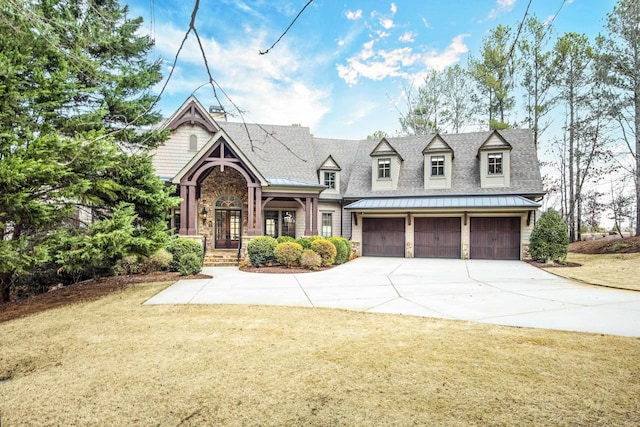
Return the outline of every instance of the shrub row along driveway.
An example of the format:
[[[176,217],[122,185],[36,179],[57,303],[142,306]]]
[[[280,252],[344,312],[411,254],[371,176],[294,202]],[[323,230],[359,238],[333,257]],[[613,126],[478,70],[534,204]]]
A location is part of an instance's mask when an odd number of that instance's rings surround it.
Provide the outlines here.
[[[296,274],[267,274],[243,272],[234,267],[207,268],[203,272],[212,275],[213,279],[181,280],[149,300],[145,304],[224,304],[279,305],[346,309],[378,313],[389,313],[473,321],[504,325],[588,332],[640,337],[640,293],[586,285],[556,276],[519,261],[443,260],[363,257],[326,271]]]

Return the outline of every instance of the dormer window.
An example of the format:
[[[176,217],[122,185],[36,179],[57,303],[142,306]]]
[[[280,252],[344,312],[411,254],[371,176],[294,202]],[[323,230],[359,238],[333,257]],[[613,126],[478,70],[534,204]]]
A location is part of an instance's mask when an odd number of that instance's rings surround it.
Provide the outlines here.
[[[382,159],[378,159],[378,178],[391,178],[391,159],[389,158],[380,158]]]
[[[445,177],[445,156],[441,156],[431,156],[431,176],[436,177]]]
[[[501,175],[503,172],[503,157],[502,153],[488,153],[488,175]]]
[[[336,189],[336,172],[332,171],[325,171],[324,174],[324,185],[328,187],[330,189]]]

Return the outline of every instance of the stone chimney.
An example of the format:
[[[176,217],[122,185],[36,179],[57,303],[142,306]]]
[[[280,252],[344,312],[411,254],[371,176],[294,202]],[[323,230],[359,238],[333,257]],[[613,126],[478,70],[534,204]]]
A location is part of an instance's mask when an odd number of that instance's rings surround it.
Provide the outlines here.
[[[227,114],[222,106],[213,106],[213,105],[209,107],[209,112],[213,119],[217,121],[227,121]]]

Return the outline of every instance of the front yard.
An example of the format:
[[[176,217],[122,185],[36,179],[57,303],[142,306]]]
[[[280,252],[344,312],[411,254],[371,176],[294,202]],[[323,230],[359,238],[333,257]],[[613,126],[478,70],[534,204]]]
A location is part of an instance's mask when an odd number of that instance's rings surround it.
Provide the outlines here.
[[[143,302],[169,283],[133,284],[96,301],[80,303],[0,323],[0,419],[7,425],[388,425],[640,425],[640,339],[508,327],[407,316],[370,314],[338,310],[251,306],[142,306]]]

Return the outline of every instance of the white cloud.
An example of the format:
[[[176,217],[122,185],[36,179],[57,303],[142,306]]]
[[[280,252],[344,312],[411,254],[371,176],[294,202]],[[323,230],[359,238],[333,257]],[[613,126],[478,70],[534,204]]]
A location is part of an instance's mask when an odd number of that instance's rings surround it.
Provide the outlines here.
[[[517,0],[497,0],[495,8],[491,9],[486,19],[491,20],[495,19],[501,14],[510,12],[513,8]]]
[[[384,29],[388,30],[394,27],[394,23],[392,19],[386,18],[378,20],[380,24]]]
[[[408,31],[398,38],[399,41],[407,43],[411,43],[415,41],[416,34],[414,32]]]
[[[395,3],[391,3],[391,11],[394,16],[397,12],[397,7]]]
[[[359,9],[355,11],[350,11],[350,10],[345,13],[345,17],[346,16],[348,20],[357,20],[361,18],[362,18],[362,9]]]
[[[412,80],[419,79],[429,70],[441,71],[447,67],[459,61],[461,56],[469,50],[464,41],[468,34],[463,34],[455,37],[446,49],[440,52],[433,50],[422,53],[416,53],[412,47],[406,47],[387,50],[381,49],[374,51],[374,40],[371,40],[363,45],[363,50],[348,58],[346,64],[338,64],[336,67],[339,77],[349,85],[356,85],[360,79],[379,80],[391,77],[399,77]],[[419,68],[419,72],[413,69],[420,64]]]
[[[429,23],[427,19],[423,17],[422,20],[424,26],[429,29],[432,28],[431,24]]]
[[[275,124],[299,123],[314,128],[329,110],[330,97],[328,89],[314,86],[313,80],[304,79],[317,66],[314,61],[324,61],[323,55],[317,55],[314,60],[301,61],[298,53],[292,50],[285,41],[278,45],[278,55],[257,55],[267,44],[266,33],[253,29],[237,39],[229,39],[222,44],[211,38],[200,36],[212,76],[241,110],[246,111],[246,121]],[[179,60],[167,89],[165,96],[185,96],[181,100],[209,81],[200,49],[192,33],[180,54]],[[156,37],[156,52],[166,59],[165,66],[170,66],[184,36],[184,32],[167,23]],[[204,105],[217,103],[208,84],[196,93]],[[232,113],[233,107],[217,87],[217,95],[224,107]]]
[[[458,62],[461,56],[469,51],[469,49],[464,42],[464,39],[470,35],[468,34],[462,34],[455,37],[446,49],[442,52],[430,51],[424,58],[424,62],[428,68],[438,71],[442,71],[446,68]]]

